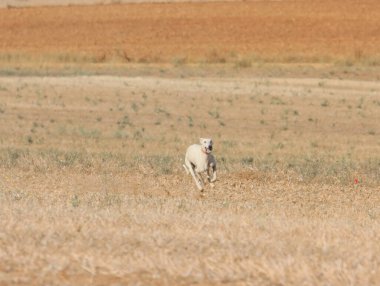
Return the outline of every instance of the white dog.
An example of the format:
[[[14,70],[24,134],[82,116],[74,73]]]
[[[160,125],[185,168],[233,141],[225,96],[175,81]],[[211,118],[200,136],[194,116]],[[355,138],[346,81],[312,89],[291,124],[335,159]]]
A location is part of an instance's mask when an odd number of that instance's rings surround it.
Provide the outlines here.
[[[214,157],[211,153],[213,148],[212,146],[213,144],[212,139],[200,138],[200,144],[194,144],[188,147],[186,152],[185,159],[185,163],[183,166],[188,174],[190,173],[194,179],[197,186],[200,191],[202,191],[204,186],[204,182],[201,173],[207,171],[207,178],[210,183],[216,182],[216,161]]]

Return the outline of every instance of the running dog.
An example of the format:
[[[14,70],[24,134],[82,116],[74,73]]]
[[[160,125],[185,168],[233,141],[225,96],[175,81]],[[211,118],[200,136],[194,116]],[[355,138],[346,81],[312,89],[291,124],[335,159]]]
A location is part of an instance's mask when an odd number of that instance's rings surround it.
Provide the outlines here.
[[[191,174],[199,190],[202,191],[204,187],[204,182],[201,173],[207,171],[207,178],[210,183],[216,182],[216,161],[214,157],[211,153],[213,148],[213,143],[212,139],[204,138],[200,138],[200,144],[194,144],[188,147],[186,152],[185,159],[185,163],[183,166],[185,169],[187,174]]]

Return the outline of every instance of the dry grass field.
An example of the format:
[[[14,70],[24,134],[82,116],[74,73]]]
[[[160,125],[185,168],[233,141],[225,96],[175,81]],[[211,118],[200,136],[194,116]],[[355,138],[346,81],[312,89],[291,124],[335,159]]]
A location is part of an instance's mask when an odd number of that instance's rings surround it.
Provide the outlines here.
[[[153,285],[209,284],[298,285],[375,285],[380,278],[379,266],[380,236],[379,153],[380,83],[343,80],[204,78],[179,79],[172,78],[84,77],[4,77],[0,79],[1,113],[1,171],[0,214],[2,225],[0,236],[0,280],[3,284],[36,285],[122,285],[126,284]],[[220,177],[214,188],[207,187],[203,194],[198,193],[190,177],[185,176],[181,166],[185,148],[202,135],[211,135],[216,143],[215,152],[219,163]]]
[[[227,3],[157,4],[0,9],[0,285],[377,285],[380,280],[380,88],[380,68],[377,60],[379,5],[376,1],[272,1]],[[182,168],[185,149],[201,136],[212,136],[219,170],[218,180],[213,188],[209,184],[201,194]]]

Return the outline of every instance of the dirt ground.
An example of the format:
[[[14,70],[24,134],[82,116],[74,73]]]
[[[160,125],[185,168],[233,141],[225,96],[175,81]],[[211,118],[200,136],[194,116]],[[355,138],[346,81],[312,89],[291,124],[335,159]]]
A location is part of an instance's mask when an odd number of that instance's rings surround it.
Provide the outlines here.
[[[292,62],[305,61],[321,62],[338,60],[344,58],[359,60],[377,58],[380,44],[380,22],[380,2],[375,0],[363,1],[350,1],[334,0],[332,1],[258,1],[203,3],[167,3],[163,4],[151,3],[137,4],[26,8],[0,10],[0,53],[9,55],[22,54],[24,62],[28,55],[43,55],[48,59],[50,55],[65,60],[70,59],[80,61],[80,57],[90,57],[92,61],[101,62],[109,60],[143,62],[176,62],[190,61],[221,62],[248,59]]]

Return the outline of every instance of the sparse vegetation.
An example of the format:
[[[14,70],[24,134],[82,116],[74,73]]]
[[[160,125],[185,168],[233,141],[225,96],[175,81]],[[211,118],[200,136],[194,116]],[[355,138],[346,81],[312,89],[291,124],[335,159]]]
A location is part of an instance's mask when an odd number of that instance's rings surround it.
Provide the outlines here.
[[[235,66],[238,68],[248,68],[252,66],[252,60],[248,58],[244,58],[242,59],[238,59],[240,60],[236,61]]]

